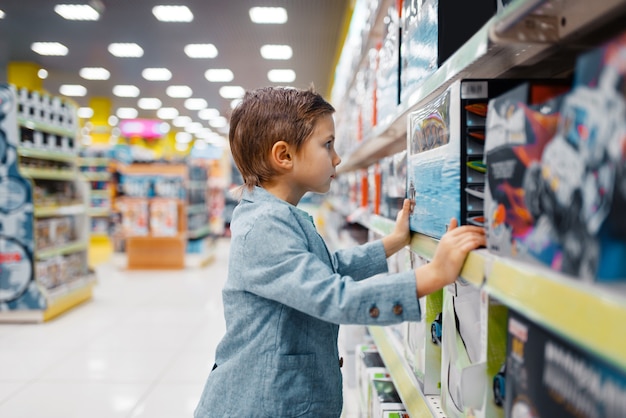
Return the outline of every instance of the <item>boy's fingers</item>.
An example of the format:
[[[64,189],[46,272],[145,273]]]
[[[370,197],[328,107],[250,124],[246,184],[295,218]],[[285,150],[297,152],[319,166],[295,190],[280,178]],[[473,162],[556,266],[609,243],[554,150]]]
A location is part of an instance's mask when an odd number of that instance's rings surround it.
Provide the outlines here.
[[[456,228],[458,225],[458,220],[457,222],[456,218],[451,218],[449,225],[447,230],[449,231]]]

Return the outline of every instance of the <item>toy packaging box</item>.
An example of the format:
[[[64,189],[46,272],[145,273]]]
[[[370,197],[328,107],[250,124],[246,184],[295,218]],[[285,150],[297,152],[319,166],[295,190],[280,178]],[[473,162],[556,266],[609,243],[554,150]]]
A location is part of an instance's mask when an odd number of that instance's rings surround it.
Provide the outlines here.
[[[494,101],[491,107],[499,110],[490,113],[487,140],[487,168],[489,175],[488,246],[496,253],[542,264],[571,276],[590,281],[615,281],[626,277],[626,190],[624,176],[626,165],[624,154],[626,142],[626,102],[624,98],[624,65],[626,54],[626,34],[608,44],[579,57],[575,71],[574,84],[570,92],[564,95],[551,115],[546,114],[546,109],[555,105],[548,102],[531,109],[522,102],[512,103],[506,96]]]
[[[408,117],[407,144],[408,155],[407,162],[407,195],[416,202],[410,218],[411,230],[437,238],[443,235],[451,218],[456,218],[460,224],[472,224],[483,225],[483,208],[485,173],[483,158],[487,105],[490,97],[495,97],[520,83],[515,80],[460,80],[453,83],[447,90],[424,106],[410,113]]]
[[[398,153],[381,160],[381,192],[380,215],[389,219],[395,220],[406,196],[407,172],[407,152],[404,150]]]
[[[402,325],[405,327],[403,343],[404,355],[419,383],[423,394],[428,395],[439,395],[441,386],[441,344],[443,289],[418,299],[422,318],[419,322],[406,322]],[[426,260],[411,251],[412,267],[414,269],[426,264]]]
[[[355,348],[356,358],[356,374],[360,416],[369,416],[368,412],[371,411],[373,393],[370,381],[376,378],[383,378],[390,377],[382,359],[375,345],[371,344],[360,344]]]
[[[496,2],[492,0],[469,1],[459,0],[404,0],[402,14],[402,31],[400,52],[401,60],[400,81],[400,94],[402,103],[407,102],[410,96],[418,86],[481,28],[497,11]]]
[[[504,417],[502,390],[490,390],[495,383],[499,383],[498,389],[502,388],[498,375],[502,368],[506,353],[506,324],[508,308],[489,296],[485,290],[481,290],[472,285],[458,281],[444,289],[442,335],[441,401],[443,408],[449,418],[473,417],[481,418]]]
[[[508,325],[508,349],[506,368],[506,385],[505,408],[507,417],[559,418],[626,417],[626,375],[624,370],[620,370],[536,324],[514,310],[510,310]]]
[[[383,418],[386,413],[398,412],[399,413],[406,412],[403,404],[390,377],[385,378],[375,378],[370,381],[373,395],[371,399],[371,406],[369,412],[366,416],[368,418]]]

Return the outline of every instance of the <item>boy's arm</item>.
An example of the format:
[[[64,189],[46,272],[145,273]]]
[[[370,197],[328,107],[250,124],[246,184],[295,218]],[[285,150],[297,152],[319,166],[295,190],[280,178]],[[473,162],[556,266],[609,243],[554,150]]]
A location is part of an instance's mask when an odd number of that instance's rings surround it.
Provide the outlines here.
[[[386,256],[389,257],[397,252],[410,243],[410,238],[409,219],[411,208],[411,200],[405,199],[403,202],[403,206],[397,215],[395,227],[391,234],[385,236],[382,240]]]

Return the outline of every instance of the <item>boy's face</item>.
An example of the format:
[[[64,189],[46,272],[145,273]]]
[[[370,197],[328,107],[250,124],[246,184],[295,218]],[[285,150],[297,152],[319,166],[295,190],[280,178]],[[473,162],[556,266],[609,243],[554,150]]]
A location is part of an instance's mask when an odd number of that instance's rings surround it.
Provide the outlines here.
[[[321,117],[317,122],[310,138],[305,142],[300,150],[294,158],[293,183],[294,187],[299,188],[303,195],[309,191],[317,193],[325,193],[329,191],[332,180],[335,178],[336,170],[336,166],[342,161],[334,149],[335,135],[335,129],[333,117],[329,114]]]

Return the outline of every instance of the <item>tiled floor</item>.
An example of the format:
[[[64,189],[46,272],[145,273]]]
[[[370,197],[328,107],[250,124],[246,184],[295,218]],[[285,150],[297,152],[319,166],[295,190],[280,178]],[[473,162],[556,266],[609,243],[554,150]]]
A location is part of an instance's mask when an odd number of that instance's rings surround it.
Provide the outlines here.
[[[214,349],[224,331],[221,289],[226,276],[229,240],[220,239],[215,249],[215,261],[205,267],[188,268],[181,271],[127,271],[117,262],[108,262],[97,267],[99,284],[95,287],[93,299],[46,323],[40,324],[0,324],[0,418],[176,418],[191,417],[201,392],[206,377],[213,363]],[[344,417],[353,417],[348,404],[344,411]]]

